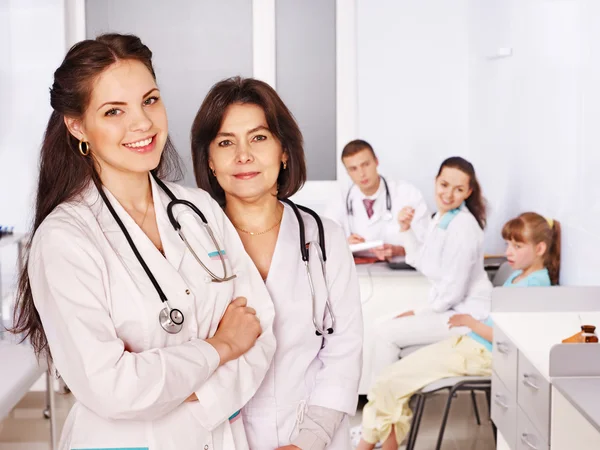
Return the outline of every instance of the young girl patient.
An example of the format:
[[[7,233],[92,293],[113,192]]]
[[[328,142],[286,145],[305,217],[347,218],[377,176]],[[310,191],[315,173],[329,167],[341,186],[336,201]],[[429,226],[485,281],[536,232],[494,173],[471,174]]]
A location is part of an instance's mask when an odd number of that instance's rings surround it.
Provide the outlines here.
[[[396,450],[409,431],[412,417],[409,401],[413,394],[423,387],[441,378],[463,376],[487,376],[491,374],[492,322],[490,318],[482,322],[476,320],[468,314],[456,314],[449,318],[449,327],[468,326],[472,331],[468,335],[453,337],[418,350],[388,367],[377,379],[368,394],[368,403],[364,406],[362,426],[352,430],[353,443],[358,450],[370,450],[382,443],[383,450]],[[546,286],[558,284],[560,260],[560,223],[528,211],[504,224],[502,235],[507,244],[506,254],[509,264],[515,270],[503,285],[507,287]]]

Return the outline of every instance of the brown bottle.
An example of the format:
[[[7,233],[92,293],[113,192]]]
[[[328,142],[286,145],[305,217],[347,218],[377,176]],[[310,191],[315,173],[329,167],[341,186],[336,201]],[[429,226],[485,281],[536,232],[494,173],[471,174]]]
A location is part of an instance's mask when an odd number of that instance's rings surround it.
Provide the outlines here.
[[[598,337],[595,332],[595,326],[589,325],[582,325],[581,327],[584,340],[584,342],[589,343],[598,343]]]
[[[567,338],[562,341],[564,343],[598,343],[598,337],[595,332],[595,326],[591,325],[581,325],[581,331],[571,337]]]

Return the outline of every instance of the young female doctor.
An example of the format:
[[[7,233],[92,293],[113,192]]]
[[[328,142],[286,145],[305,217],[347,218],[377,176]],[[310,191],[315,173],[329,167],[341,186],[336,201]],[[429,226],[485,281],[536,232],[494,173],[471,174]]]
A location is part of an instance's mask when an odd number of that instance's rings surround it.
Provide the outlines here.
[[[397,317],[379,325],[376,330],[377,336],[373,371],[375,376],[388,366],[398,360],[400,349],[409,346],[434,343],[454,335],[466,334],[470,330],[466,327],[448,328],[448,320],[454,313],[469,314],[477,320],[486,320],[490,310],[492,286],[484,269],[483,241],[486,218],[486,210],[480,187],[472,164],[460,157],[451,157],[442,163],[435,181],[435,198],[438,210],[430,222],[422,244],[416,237],[410,226],[415,212],[410,208],[404,208],[399,214],[400,227],[405,236],[406,261],[417,268],[432,284],[427,305],[416,311],[407,311]]]
[[[274,302],[276,311],[274,329],[278,344],[272,366],[257,394],[242,411],[251,450],[294,449],[327,449],[346,450],[350,448],[347,417],[356,411],[362,356],[362,319],[358,283],[353,262],[342,229],[329,220],[313,216],[287,200],[307,179],[301,133],[290,112],[273,89],[265,83],[252,79],[232,78],[218,83],[212,88],[199,110],[192,128],[192,150],[197,183],[222,204],[264,280]]]
[[[136,448],[150,450],[249,449],[241,421],[235,423],[235,413],[254,395],[267,371],[276,347],[272,329],[274,311],[268,293],[234,230],[218,206],[205,192],[160,181],[178,161],[168,139],[166,112],[155,80],[150,50],[135,36],[107,35],[75,44],[55,73],[51,94],[52,112],[42,146],[34,231],[27,267],[22,275],[15,330],[30,337],[37,352],[49,355],[77,400],[64,426],[60,450]]]

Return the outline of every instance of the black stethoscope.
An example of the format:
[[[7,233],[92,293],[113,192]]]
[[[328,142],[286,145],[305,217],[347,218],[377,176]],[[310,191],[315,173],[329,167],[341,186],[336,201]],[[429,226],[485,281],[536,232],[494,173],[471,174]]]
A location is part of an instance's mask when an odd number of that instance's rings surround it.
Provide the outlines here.
[[[216,238],[204,215],[193,203],[186,200],[176,198],[167,186],[152,172],[151,173],[155,181],[168,196],[171,200],[167,206],[167,214],[171,224],[196,260],[208,274],[211,278],[210,282],[224,282],[232,280],[237,276],[234,274],[229,276],[227,272],[227,267],[225,262],[224,251],[220,247]],[[177,205],[182,205],[191,209],[200,219],[217,250],[220,259],[222,264],[224,276],[220,277],[213,272],[204,264],[190,245],[182,231],[181,226],[173,214],[173,208]],[[97,186],[99,193],[110,212],[122,231],[135,255],[157,292],[160,299],[165,306],[159,313],[159,322],[161,326],[167,333],[176,334],[180,332],[183,326],[184,316],[180,310],[175,308],[171,308],[167,298],[157,281],[139,252],[125,226],[117,214],[103,190],[101,186]]]
[[[290,206],[295,215],[299,225],[300,249],[301,256],[305,266],[308,282],[310,289],[312,302],[313,322],[317,336],[321,336],[325,334],[333,334],[336,326],[336,321],[331,306],[329,296],[329,289],[327,284],[326,267],[325,233],[322,221],[316,212],[304,206],[294,204],[290,199],[282,199],[280,200]],[[316,314],[317,309],[316,302],[316,295],[309,263],[311,242],[306,242],[305,226],[301,215],[300,210],[308,214],[313,217],[317,225],[318,233],[318,245],[315,246],[318,255],[325,284],[327,294],[325,302],[325,314],[329,314],[331,321],[331,326],[325,329],[325,324],[321,327],[317,319]]]
[[[390,193],[387,181],[382,175],[380,178],[384,183],[386,199],[386,212],[383,217],[384,220],[388,221],[393,218],[392,213],[392,202]],[[352,189],[357,185],[353,184],[348,191],[346,198],[346,206],[347,214],[349,217],[354,215],[353,207],[353,203],[350,198]]]

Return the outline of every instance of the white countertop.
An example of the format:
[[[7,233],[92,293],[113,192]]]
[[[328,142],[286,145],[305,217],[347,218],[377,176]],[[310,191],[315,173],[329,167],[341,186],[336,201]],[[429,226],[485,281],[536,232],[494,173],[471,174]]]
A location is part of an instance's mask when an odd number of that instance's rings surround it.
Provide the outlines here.
[[[549,368],[550,349],[556,344],[560,344],[562,340],[580,331],[581,324],[600,325],[600,312],[509,312],[502,313],[492,313],[492,318],[495,324],[500,327],[525,356],[548,381],[550,381]]]

